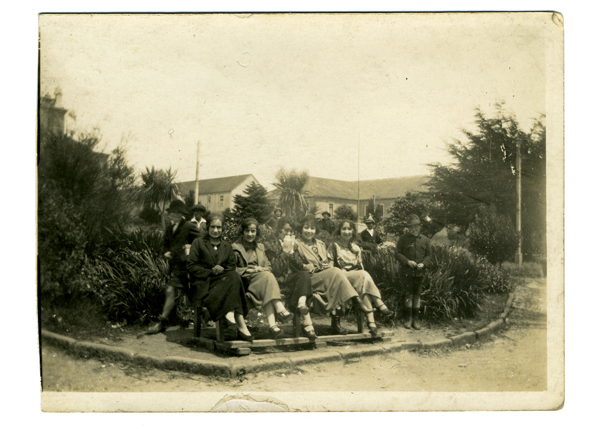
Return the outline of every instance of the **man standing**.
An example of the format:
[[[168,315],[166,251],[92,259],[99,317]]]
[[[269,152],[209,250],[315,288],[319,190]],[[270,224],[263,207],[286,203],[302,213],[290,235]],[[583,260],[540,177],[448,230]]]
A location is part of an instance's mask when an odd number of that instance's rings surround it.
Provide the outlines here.
[[[194,216],[190,222],[200,231],[201,235],[204,235],[206,232],[206,222],[205,217],[207,217],[207,209],[201,204],[197,204],[192,207],[192,212]]]
[[[363,243],[363,248],[368,250],[372,250],[376,249],[377,245],[381,244],[383,241],[380,233],[374,229],[375,223],[374,219],[370,213],[365,222],[367,229],[363,230],[360,235]]]
[[[332,235],[335,230],[335,223],[331,220],[330,219],[330,214],[327,210],[322,213],[323,218],[320,222],[319,226],[320,230],[327,231],[330,235],[331,233]]]
[[[164,256],[169,262],[169,276],[166,287],[166,298],[162,314],[158,317],[159,321],[146,332],[149,334],[154,334],[162,332],[166,329],[168,317],[175,305],[182,292],[188,292],[189,284],[188,274],[186,268],[187,256],[190,246],[195,239],[200,237],[200,233],[196,226],[190,222],[186,221],[186,217],[189,213],[184,203],[178,200],[173,200],[167,210],[169,221],[169,225],[167,225],[164,237]]]
[[[421,222],[419,217],[414,214],[410,214],[407,222],[408,232],[401,236],[397,243],[396,250],[398,259],[400,263],[402,284],[404,299],[404,307],[408,314],[404,327],[409,330],[412,327],[418,331],[420,328],[419,318],[420,300],[425,270],[431,265],[432,259],[432,253],[430,241],[428,238],[421,234]]]

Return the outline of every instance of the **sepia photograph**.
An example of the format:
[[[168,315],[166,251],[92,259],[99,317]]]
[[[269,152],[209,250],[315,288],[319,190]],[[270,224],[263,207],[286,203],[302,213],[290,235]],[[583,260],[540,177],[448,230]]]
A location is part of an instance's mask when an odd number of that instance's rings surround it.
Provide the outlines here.
[[[559,410],[565,401],[564,322],[564,21],[559,11],[488,13],[40,13],[37,116],[37,294],[42,410],[48,412],[187,411],[246,412]]]

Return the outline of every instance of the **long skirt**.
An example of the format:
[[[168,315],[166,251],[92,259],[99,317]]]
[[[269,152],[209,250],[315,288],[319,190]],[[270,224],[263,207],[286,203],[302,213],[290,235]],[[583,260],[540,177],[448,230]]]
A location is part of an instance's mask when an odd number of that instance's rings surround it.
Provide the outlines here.
[[[338,268],[331,267],[311,275],[311,283],[313,295],[320,295],[325,302],[324,312],[328,314],[340,307],[347,307],[351,298],[358,296],[356,291],[349,282],[343,271]]]
[[[275,277],[271,272],[263,271],[264,272],[253,273],[244,275],[243,278],[246,289],[252,296],[252,301],[257,308],[261,308],[265,305],[274,300],[281,300],[281,294],[279,285]]]
[[[293,273],[288,276],[285,282],[286,285],[289,289],[289,296],[287,300],[287,307],[294,313],[297,309],[298,300],[302,296],[307,296],[307,305],[309,304],[312,297],[311,275],[305,271],[298,271],[300,272]]]
[[[201,297],[202,305],[207,308],[212,320],[219,320],[225,317],[228,312],[232,311],[246,316],[248,312],[248,306],[241,277],[235,270],[225,272],[217,276],[208,278],[209,285],[207,294]]]
[[[376,298],[381,298],[380,292],[374,282],[372,278],[368,272],[364,270],[345,271],[345,274],[349,281],[357,292],[361,300],[363,299],[364,295],[370,295]]]

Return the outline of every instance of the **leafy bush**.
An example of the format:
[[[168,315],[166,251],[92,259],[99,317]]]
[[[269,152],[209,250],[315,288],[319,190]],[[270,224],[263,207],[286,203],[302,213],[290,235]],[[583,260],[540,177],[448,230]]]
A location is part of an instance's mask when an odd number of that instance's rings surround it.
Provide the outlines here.
[[[73,298],[79,291],[86,292],[86,282],[82,272],[85,268],[86,258],[106,237],[108,229],[122,226],[130,219],[134,181],[133,169],[127,165],[123,148],[116,148],[110,155],[96,152],[100,137],[94,134],[82,135],[78,137],[50,134],[41,134],[40,161],[38,171],[38,250],[40,269],[40,296],[43,300],[60,298],[66,301]]]
[[[156,255],[148,246],[145,250],[137,251],[124,248],[116,250],[109,249],[102,255],[98,255],[89,271],[89,278],[108,318],[114,321],[121,321],[125,320],[129,323],[147,323],[161,310],[165,297],[164,293],[168,272],[168,262],[163,258]]]
[[[153,208],[149,206],[144,206],[144,207],[137,216],[148,224],[160,224],[162,220],[161,214],[158,210]]]
[[[427,318],[438,319],[461,317],[474,317],[483,302],[486,293],[503,293],[509,290],[510,284],[507,275],[482,258],[477,258],[462,248],[439,246],[433,245],[433,263],[425,276],[422,297],[422,305]],[[365,268],[371,275],[380,289],[384,301],[402,303],[400,266],[395,254],[395,248],[391,246],[384,246],[373,252],[365,253],[363,257]]]
[[[481,208],[476,219],[471,225],[471,229],[469,237],[470,249],[474,252],[485,257],[492,263],[499,263],[513,258],[518,246],[518,239],[515,229],[510,220],[507,216],[497,213],[494,207]]]

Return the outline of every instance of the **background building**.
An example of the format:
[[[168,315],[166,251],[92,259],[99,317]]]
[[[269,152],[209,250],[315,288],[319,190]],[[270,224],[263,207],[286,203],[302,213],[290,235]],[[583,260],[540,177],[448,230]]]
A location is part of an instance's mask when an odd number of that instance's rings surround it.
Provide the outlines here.
[[[234,209],[233,196],[242,194],[248,185],[253,182],[259,183],[257,179],[251,174],[243,175],[199,180],[199,193],[198,202],[202,204],[212,212],[221,212],[227,208]],[[196,181],[178,182],[179,191],[183,197],[187,196],[190,191],[195,192]]]
[[[39,129],[41,130],[48,131],[55,134],[66,134],[65,117],[68,111],[68,110],[62,107],[62,92],[59,86],[55,90],[53,99],[49,94],[44,95],[40,100],[39,111]]]
[[[383,214],[383,218],[388,216],[387,211],[397,198],[405,196],[406,192],[427,192],[427,183],[430,177],[426,175],[420,175],[385,179],[353,181],[345,181],[314,177],[310,177],[307,188],[311,195],[311,202],[318,207],[319,216],[323,211],[327,211],[333,215],[335,209],[344,204],[349,205],[356,212],[358,204],[358,214],[361,221],[366,216],[369,203],[374,200],[376,205]]]

